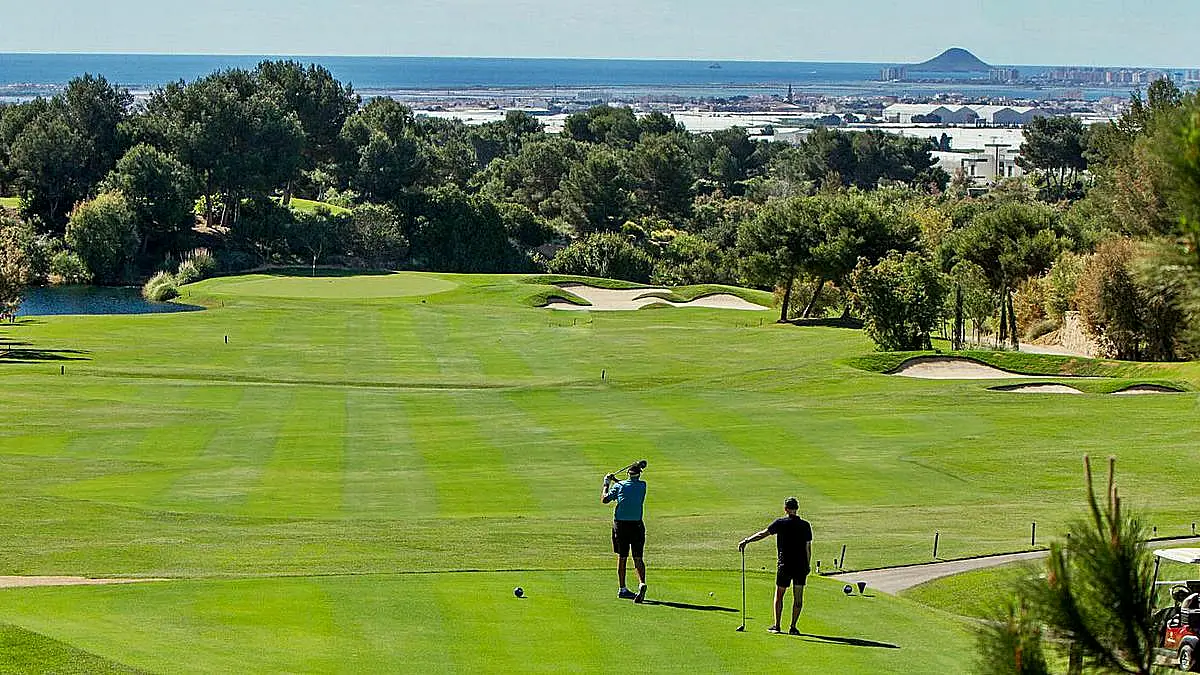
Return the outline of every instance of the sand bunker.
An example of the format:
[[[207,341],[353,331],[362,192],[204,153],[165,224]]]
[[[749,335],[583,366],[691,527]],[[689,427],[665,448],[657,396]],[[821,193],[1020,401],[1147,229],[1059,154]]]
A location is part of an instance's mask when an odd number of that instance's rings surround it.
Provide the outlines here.
[[[918,357],[906,361],[889,374],[922,379],[1004,379],[1027,378],[1031,376],[1009,372],[968,359],[949,357]]]
[[[166,581],[166,579],[152,578],[93,578],[62,576],[0,576],[0,588],[11,588],[45,586],[101,585],[136,583],[156,581]]]
[[[994,391],[999,391],[1021,393],[1067,394],[1083,394],[1082,391],[1066,385],[1054,383],[1031,383],[1027,384],[1010,385],[990,388]]]
[[[1184,393],[1179,390],[1164,386],[1148,384],[1138,384],[1111,393],[1115,395],[1134,395],[1157,394],[1165,394]]]
[[[707,295],[686,303],[674,302],[652,295],[658,293],[670,293],[669,289],[662,288],[610,289],[599,288],[583,284],[568,283],[557,285],[561,288],[590,302],[590,306],[577,305],[559,300],[554,300],[546,304],[547,308],[564,310],[609,311],[636,310],[648,305],[663,304],[678,307],[699,307],[753,311],[768,309],[731,294]]]

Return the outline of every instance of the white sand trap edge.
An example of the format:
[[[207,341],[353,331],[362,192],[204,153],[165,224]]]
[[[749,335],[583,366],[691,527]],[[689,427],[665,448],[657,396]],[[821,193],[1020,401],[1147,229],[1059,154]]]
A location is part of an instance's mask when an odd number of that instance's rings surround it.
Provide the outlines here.
[[[648,294],[661,293],[670,293],[669,289],[659,287],[626,289],[605,289],[579,283],[565,283],[556,285],[591,303],[587,306],[574,304],[558,300],[554,300],[546,304],[545,308],[578,311],[621,311],[636,310],[651,304],[666,304],[676,307],[698,307],[752,311],[760,311],[768,308],[752,303],[731,294],[717,294],[704,296],[691,301],[682,303],[669,301],[658,297],[644,297]]]
[[[157,578],[94,578],[63,576],[0,576],[0,588],[11,588],[53,586],[98,585],[123,584],[149,582],[167,581],[169,579]]]
[[[1131,386],[1121,390],[1110,392],[1114,395],[1142,395],[1187,393],[1172,388],[1159,385],[1141,384]]]
[[[916,357],[906,361],[889,374],[920,379],[1024,379],[1032,376],[1009,372],[968,359],[955,357]]]
[[[1056,383],[1031,383],[1027,384],[1009,385],[991,388],[992,391],[997,391],[1019,393],[1069,394],[1082,394],[1085,393],[1073,387]]]

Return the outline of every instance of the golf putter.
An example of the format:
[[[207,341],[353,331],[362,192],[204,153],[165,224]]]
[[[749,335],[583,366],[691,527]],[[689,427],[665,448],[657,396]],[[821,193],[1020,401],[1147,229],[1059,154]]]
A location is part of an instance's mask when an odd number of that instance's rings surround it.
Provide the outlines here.
[[[744,547],[741,551],[741,580],[742,602],[742,618],[741,625],[735,630],[738,632],[745,632],[746,614],[746,596],[745,573],[745,554]]]

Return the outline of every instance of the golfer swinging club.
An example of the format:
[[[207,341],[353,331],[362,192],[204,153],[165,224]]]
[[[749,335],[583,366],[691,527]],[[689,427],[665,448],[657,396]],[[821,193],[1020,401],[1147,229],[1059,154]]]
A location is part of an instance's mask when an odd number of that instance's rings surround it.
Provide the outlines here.
[[[647,590],[645,565],[643,561],[645,530],[643,520],[643,509],[647,488],[646,483],[639,478],[642,470],[638,463],[628,467],[628,480],[617,482],[614,474],[607,474],[604,478],[602,492],[602,503],[616,502],[612,532],[613,551],[619,556],[617,571],[620,584],[618,598],[632,599],[637,603],[643,602]],[[631,550],[639,582],[637,594],[631,592],[626,585],[626,574],[627,558]]]
[[[743,551],[748,543],[760,540],[772,535],[777,536],[778,564],[774,602],[774,623],[767,631],[773,633],[781,633],[780,626],[784,595],[789,585],[793,588],[793,604],[789,634],[800,635],[796,625],[803,606],[803,592],[810,569],[812,532],[810,523],[797,515],[798,503],[796,497],[788,497],[784,503],[785,516],[774,521],[765,529],[739,542],[739,550]]]

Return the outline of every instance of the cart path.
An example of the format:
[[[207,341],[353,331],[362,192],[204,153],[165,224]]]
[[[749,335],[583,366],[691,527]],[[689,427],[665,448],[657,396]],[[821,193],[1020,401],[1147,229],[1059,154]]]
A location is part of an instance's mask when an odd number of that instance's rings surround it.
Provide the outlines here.
[[[865,581],[870,588],[891,594],[895,594],[923,583],[955,574],[1019,562],[1041,560],[1049,554],[1047,550],[1030,551],[910,565],[829,575],[829,578],[848,583]],[[173,581],[173,579],[152,577],[132,578],[95,578],[72,576],[0,576],[0,589],[47,586],[100,585]],[[1200,543],[1200,536],[1187,538],[1163,539],[1147,542],[1147,547],[1166,548]]]
[[[0,576],[0,588],[18,588],[27,587],[50,586],[97,585],[120,584],[165,581],[169,580],[162,578],[93,578],[69,576]]]
[[[870,588],[891,594],[895,594],[928,581],[964,572],[993,567],[1017,562],[1038,560],[1048,556],[1048,550],[1033,551],[959,560],[954,560],[831,575],[831,578],[849,583],[865,581]]]
[[[1048,554],[1048,550],[1033,551],[986,556],[976,558],[953,560],[830,575],[830,578],[849,583],[865,581],[870,588],[891,594],[895,594],[926,582],[955,574],[1013,563],[1044,559]],[[1146,546],[1154,548],[1167,548],[1200,543],[1200,536],[1175,539],[1149,541]]]

